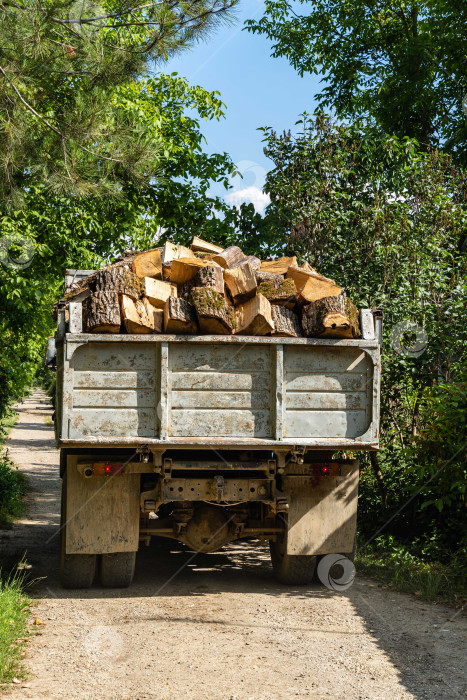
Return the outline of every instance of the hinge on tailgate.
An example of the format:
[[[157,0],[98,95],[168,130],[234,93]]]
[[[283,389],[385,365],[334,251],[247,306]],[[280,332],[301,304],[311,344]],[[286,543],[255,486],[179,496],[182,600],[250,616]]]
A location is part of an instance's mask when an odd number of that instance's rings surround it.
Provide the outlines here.
[[[299,464],[303,464],[304,462],[304,458],[306,451],[306,447],[304,446],[294,446],[291,450],[292,457],[291,461],[296,463]]]

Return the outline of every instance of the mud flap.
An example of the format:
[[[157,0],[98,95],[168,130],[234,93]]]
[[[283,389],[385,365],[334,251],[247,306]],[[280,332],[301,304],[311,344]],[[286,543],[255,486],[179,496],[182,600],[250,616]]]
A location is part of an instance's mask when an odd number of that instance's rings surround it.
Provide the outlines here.
[[[289,504],[288,521],[287,555],[313,555],[333,553],[345,554],[353,550],[356,528],[359,467],[357,460],[352,463],[341,466],[341,476],[323,477],[314,482],[308,478],[299,476],[286,478]]]
[[[78,456],[69,456],[67,467],[67,494],[66,511],[67,515],[66,532],[66,554],[94,554],[135,551],[138,549],[140,512],[139,508],[140,474],[126,474],[119,476],[85,478],[77,469]]]

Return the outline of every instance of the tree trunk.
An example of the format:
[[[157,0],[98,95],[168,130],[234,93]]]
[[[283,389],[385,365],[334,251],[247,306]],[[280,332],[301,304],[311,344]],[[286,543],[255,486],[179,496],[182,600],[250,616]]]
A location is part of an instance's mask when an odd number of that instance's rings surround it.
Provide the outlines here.
[[[196,310],[201,331],[213,334],[232,334],[235,323],[235,317],[233,308],[227,305],[224,295],[211,288],[201,287],[194,287],[192,291],[192,299]]]
[[[304,307],[302,315],[302,325],[305,336],[318,337],[355,338],[360,337],[360,331],[358,319],[358,312],[354,304],[348,299],[342,296],[331,296],[320,299]]]
[[[121,321],[119,299],[117,292],[113,289],[106,289],[108,290],[96,291],[83,302],[83,319],[85,332],[106,333],[117,333],[120,331]]]
[[[294,337],[301,336],[301,332],[299,320],[296,313],[292,310],[280,305],[272,304],[271,307],[272,315],[272,319],[274,323],[274,330],[271,335],[275,336]]]
[[[194,307],[189,303],[186,300],[170,296],[165,303],[164,312],[164,332],[171,334],[194,334],[198,332],[198,326]]]

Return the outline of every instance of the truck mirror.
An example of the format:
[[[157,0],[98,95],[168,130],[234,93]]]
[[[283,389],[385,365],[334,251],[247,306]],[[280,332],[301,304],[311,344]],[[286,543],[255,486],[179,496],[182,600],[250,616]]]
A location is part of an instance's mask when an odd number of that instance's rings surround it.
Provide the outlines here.
[[[48,338],[46,347],[45,360],[45,366],[52,369],[56,369],[56,348],[55,339],[53,336]]]

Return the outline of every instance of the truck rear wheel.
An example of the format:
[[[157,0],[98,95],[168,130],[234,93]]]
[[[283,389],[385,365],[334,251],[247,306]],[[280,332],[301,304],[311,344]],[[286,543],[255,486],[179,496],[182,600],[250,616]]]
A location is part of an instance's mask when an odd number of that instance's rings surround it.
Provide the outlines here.
[[[287,554],[287,522],[285,521],[285,530],[283,535],[278,536],[276,541],[270,541],[270,547],[271,561],[275,577],[280,583],[291,585],[304,585],[312,583],[315,571],[317,561],[317,557],[309,555],[291,555]]]
[[[96,566],[96,554],[66,554],[66,472],[65,474],[62,483],[61,517],[60,546],[60,573],[59,577],[62,587],[69,589],[78,589],[89,588],[92,584],[94,579]]]
[[[136,551],[130,552],[122,552],[103,554],[102,556],[100,580],[103,586],[114,588],[124,588],[129,586],[133,580],[135,565]]]

